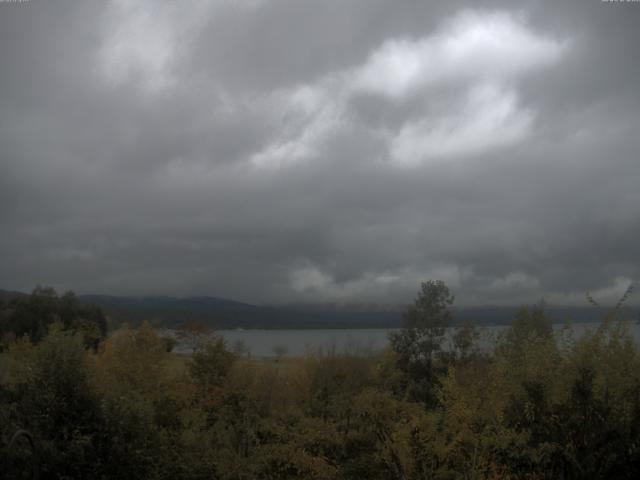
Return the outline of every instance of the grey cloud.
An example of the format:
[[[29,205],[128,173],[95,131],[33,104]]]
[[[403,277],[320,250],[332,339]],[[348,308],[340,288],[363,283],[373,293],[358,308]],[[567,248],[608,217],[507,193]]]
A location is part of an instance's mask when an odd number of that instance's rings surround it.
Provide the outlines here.
[[[0,4],[0,288],[29,289],[40,282],[84,292],[117,293],[208,294],[264,303],[335,300],[395,302],[411,300],[420,280],[441,276],[453,286],[459,303],[521,303],[545,296],[556,302],[576,302],[584,290],[600,290],[604,296],[638,276],[640,162],[638,65],[634,60],[640,6],[576,2],[481,2],[336,2],[256,1],[242,7],[213,2],[199,10],[197,20],[182,12],[171,41],[178,42],[166,65],[109,76],[102,56],[116,19],[110,6],[99,2]],[[570,43],[561,60],[509,79],[508,89],[517,97],[517,109],[532,114],[524,135],[508,143],[490,142],[486,148],[460,148],[458,153],[407,166],[393,161],[388,145],[404,126],[428,119],[437,125],[444,117],[465,120],[459,107],[476,78],[455,76],[396,101],[372,92],[349,91],[349,76],[388,40],[428,38],[460,10],[511,14],[537,35]],[[319,102],[306,105],[292,101],[302,87],[321,94]],[[255,165],[256,154],[284,151],[283,163]],[[154,87],[153,79],[160,71],[172,80]],[[491,140],[502,131],[489,127],[484,134]]]

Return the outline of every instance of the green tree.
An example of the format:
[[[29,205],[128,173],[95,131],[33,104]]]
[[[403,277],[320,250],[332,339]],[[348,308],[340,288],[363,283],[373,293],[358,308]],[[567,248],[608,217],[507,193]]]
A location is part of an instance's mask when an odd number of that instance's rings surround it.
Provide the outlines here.
[[[196,347],[193,353],[191,361],[189,365],[189,371],[195,383],[201,387],[205,392],[212,387],[220,387],[234,363],[236,358],[234,354],[227,349],[226,343],[222,337],[216,336],[216,337]]]
[[[455,360],[459,362],[465,362],[475,358],[480,354],[477,345],[481,332],[473,323],[466,322],[456,328],[452,338]]]
[[[30,368],[28,374],[23,377],[21,382],[11,387],[15,403],[15,422],[33,434],[37,446],[40,469],[45,478],[86,478],[95,477],[95,467],[92,460],[95,456],[95,437],[102,427],[99,400],[90,387],[85,350],[81,336],[61,329],[61,324],[57,322],[51,326],[49,333],[37,347],[30,358],[24,358]]]
[[[439,352],[444,338],[445,330],[452,320],[452,314],[450,310],[454,297],[443,281],[439,280],[431,280],[421,284],[421,288],[414,303],[408,307],[403,316],[404,326],[399,332],[390,334],[390,343],[397,356],[397,366],[405,375],[407,393],[411,399],[422,401],[428,405],[435,403],[434,386],[436,379],[434,363]]]
[[[519,345],[528,337],[534,335],[540,338],[546,338],[548,339],[553,337],[553,326],[550,318],[545,313],[544,308],[544,304],[542,303],[529,307],[522,307],[516,315],[509,330],[507,332],[507,336],[506,340],[513,345]]]
[[[37,286],[29,296],[16,297],[0,307],[2,311],[0,315],[0,336],[11,334],[18,336],[28,335],[32,342],[37,343],[46,335],[50,325],[55,322],[60,322],[63,328],[74,333],[80,333],[86,346],[97,347],[99,341],[106,336],[107,324],[105,315],[98,306],[81,303],[72,291],[68,291],[60,297],[53,288]]]

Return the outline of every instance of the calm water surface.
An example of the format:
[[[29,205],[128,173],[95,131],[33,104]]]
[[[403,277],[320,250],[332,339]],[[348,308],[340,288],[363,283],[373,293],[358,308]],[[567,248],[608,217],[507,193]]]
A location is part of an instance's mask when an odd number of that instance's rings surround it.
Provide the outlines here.
[[[312,351],[333,349],[339,352],[345,350],[356,353],[369,353],[381,350],[388,344],[388,334],[398,329],[314,329],[292,330],[221,330],[217,331],[226,341],[231,350],[241,341],[253,357],[269,357],[283,354],[287,356],[300,356]],[[484,348],[489,348],[497,337],[507,326],[489,326],[481,328],[481,336],[479,343]],[[573,325],[570,333],[566,334],[571,338],[576,339],[582,336],[586,331],[595,329],[600,323],[578,323]],[[629,325],[636,342],[640,343],[640,325],[636,323]],[[188,347],[178,345],[175,350],[180,353],[189,353]],[[554,325],[557,336],[562,335],[564,325]],[[445,342],[445,348],[450,342],[451,329]]]

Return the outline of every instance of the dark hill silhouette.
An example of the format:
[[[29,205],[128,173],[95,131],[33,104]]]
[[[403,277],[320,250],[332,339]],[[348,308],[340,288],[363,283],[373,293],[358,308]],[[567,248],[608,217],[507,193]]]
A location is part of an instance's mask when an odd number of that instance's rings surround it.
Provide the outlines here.
[[[276,306],[260,306],[221,298],[204,296],[193,297],[141,296],[78,295],[79,300],[98,305],[112,318],[114,323],[128,322],[136,326],[147,319],[155,325],[171,328],[179,326],[186,321],[198,322],[218,329],[287,329],[342,328],[395,328],[401,326],[403,307],[368,304],[307,304]],[[480,307],[454,307],[454,324],[470,321],[480,325],[509,325],[520,307],[514,306],[484,306]],[[551,319],[557,324],[569,319],[575,322],[599,321],[607,311],[607,308],[597,309],[590,306],[578,307],[548,306],[545,310]],[[624,307],[621,312],[622,317],[637,319],[640,312],[639,307]],[[19,292],[0,290],[0,300],[6,300],[27,294]]]

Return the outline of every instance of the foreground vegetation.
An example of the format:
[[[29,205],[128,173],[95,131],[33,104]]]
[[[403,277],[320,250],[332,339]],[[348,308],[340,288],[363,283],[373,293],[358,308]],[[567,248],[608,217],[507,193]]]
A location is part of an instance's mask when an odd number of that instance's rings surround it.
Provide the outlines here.
[[[451,348],[442,348],[453,298],[442,282],[427,282],[405,315],[405,328],[390,339],[390,348],[377,355],[362,356],[355,352],[319,351],[304,358],[275,362],[247,361],[231,353],[222,339],[193,337],[197,348],[192,358],[178,357],[149,324],[134,328],[125,327],[105,340],[101,315],[79,304],[70,296],[57,297],[53,291],[39,290],[29,298],[0,306],[0,320],[3,336],[0,358],[0,431],[7,435],[24,428],[34,437],[35,455],[24,440],[0,450],[7,478],[29,477],[35,464],[44,478],[262,479],[344,479],[637,478],[640,471],[640,354],[625,322],[609,315],[599,328],[575,340],[568,330],[555,334],[541,307],[524,308],[489,353],[477,347],[479,332],[472,326],[458,327]]]

